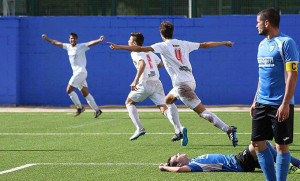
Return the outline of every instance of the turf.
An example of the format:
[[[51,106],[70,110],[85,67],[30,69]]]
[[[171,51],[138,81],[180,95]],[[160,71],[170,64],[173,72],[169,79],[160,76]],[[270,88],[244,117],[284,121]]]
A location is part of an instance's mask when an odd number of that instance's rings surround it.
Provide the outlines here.
[[[226,124],[238,126],[239,145],[234,149],[227,136],[204,119],[200,119],[194,112],[180,112],[181,123],[188,128],[189,142],[186,147],[182,147],[179,142],[170,142],[174,131],[168,120],[158,112],[139,112],[141,120],[148,133],[134,141],[128,141],[135,129],[127,113],[115,112],[104,112],[98,119],[94,119],[92,112],[86,112],[75,118],[69,113],[0,113],[0,172],[9,169],[32,163],[135,163],[158,164],[166,161],[168,157],[178,153],[187,153],[189,158],[209,153],[236,154],[244,149],[250,142],[251,122],[248,112],[215,112]],[[0,175],[0,180],[223,180],[264,180],[263,174],[260,169],[253,173],[174,173],[160,172],[157,165],[37,165],[28,168]],[[294,142],[290,147],[292,155],[300,158],[300,112],[295,112]],[[300,175],[288,175],[288,180],[300,180]],[[207,134],[192,134],[194,133],[209,133]]]

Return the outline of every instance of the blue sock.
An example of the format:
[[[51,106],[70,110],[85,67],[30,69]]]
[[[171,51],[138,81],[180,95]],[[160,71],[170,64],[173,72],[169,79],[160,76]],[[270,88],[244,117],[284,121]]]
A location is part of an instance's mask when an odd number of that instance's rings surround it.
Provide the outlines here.
[[[274,161],[273,156],[269,148],[268,148],[263,151],[259,153],[256,153],[258,160],[259,163],[266,179],[268,181],[272,181],[276,180],[276,177],[274,165]]]
[[[291,157],[291,161],[292,165],[298,167],[300,164],[300,160],[292,156]]]
[[[284,181],[286,180],[289,167],[291,158],[291,156],[289,152],[287,153],[281,154],[277,154],[276,165],[276,172],[277,180],[280,181]]]

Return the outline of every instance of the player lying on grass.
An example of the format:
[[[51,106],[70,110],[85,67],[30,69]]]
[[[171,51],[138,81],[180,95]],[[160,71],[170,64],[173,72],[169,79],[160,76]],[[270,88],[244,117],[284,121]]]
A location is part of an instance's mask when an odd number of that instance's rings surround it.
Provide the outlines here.
[[[161,171],[178,172],[253,172],[256,168],[260,168],[254,148],[251,143],[245,150],[236,155],[209,154],[204,155],[191,159],[187,158],[187,155],[178,153],[178,154],[173,156],[168,159],[167,163],[160,164],[159,168]],[[295,173],[300,174],[300,160],[294,157],[291,157],[291,164],[290,168],[289,173]],[[276,158],[277,154],[276,150],[268,141],[267,144],[272,153],[273,157]]]
[[[85,43],[81,43],[77,44],[78,39],[78,35],[74,33],[70,33],[69,40],[70,44],[57,41],[58,40],[53,40],[49,38],[44,33],[42,36],[43,39],[49,42],[54,45],[58,46],[68,51],[69,59],[73,72],[73,74],[68,84],[67,88],[67,92],[69,96],[72,101],[77,107],[77,111],[74,116],[76,117],[86,110],[82,106],[77,94],[73,89],[78,88],[87,101],[91,108],[95,111],[94,118],[97,118],[102,112],[97,105],[93,97],[88,90],[88,86],[86,80],[87,76],[86,63],[86,59],[85,52],[92,46],[96,45],[104,40],[104,36],[102,36],[98,39]]]
[[[134,134],[130,138],[130,140],[136,140],[139,136],[143,135],[147,132],[142,125],[135,105],[149,97],[153,102],[160,110],[163,115],[165,115],[174,126],[175,132],[179,133],[182,128],[183,128],[178,119],[178,122],[174,122],[169,108],[165,105],[164,100],[165,95],[163,87],[161,82],[159,79],[159,73],[158,68],[164,66],[159,57],[155,54],[151,52],[132,52],[131,57],[135,66],[137,70],[136,76],[130,86],[131,90],[125,103],[130,117],[137,129]],[[128,44],[130,46],[142,46],[144,41],[144,37],[142,33],[136,32],[132,32]]]
[[[179,118],[177,109],[174,103],[179,99],[187,106],[191,109],[195,111],[199,116],[209,121],[215,126],[228,134],[230,140],[231,140],[234,147],[238,144],[238,140],[236,136],[236,127],[227,125],[213,113],[207,110],[206,109],[198,97],[195,92],[196,84],[192,71],[192,67],[189,58],[189,53],[200,48],[213,48],[219,46],[223,46],[232,47],[233,43],[229,41],[219,42],[208,42],[198,43],[174,39],[173,40],[173,35],[174,27],[172,23],[165,21],[161,23],[159,28],[160,34],[163,42],[157,43],[147,47],[141,46],[123,46],[108,42],[111,46],[109,47],[112,49],[120,49],[137,52],[145,52],[154,51],[154,53],[160,53],[164,64],[167,71],[172,80],[173,88],[168,94],[165,98],[165,104],[170,105],[170,109],[173,115],[174,119]],[[179,133],[175,133],[175,134],[171,141],[175,141],[182,140],[182,143],[186,145],[188,141],[187,136],[187,129],[185,128]]]

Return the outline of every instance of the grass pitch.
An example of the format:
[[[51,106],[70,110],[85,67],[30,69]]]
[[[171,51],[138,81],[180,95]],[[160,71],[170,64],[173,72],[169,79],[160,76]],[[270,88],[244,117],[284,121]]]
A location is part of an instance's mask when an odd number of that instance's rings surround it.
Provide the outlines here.
[[[0,113],[0,172],[9,170],[13,172],[0,174],[0,180],[218,180],[222,181],[229,180],[265,180],[261,170],[251,173],[177,173],[159,172],[157,164],[166,162],[167,158],[177,153],[187,153],[189,158],[209,153],[236,154],[245,149],[250,142],[251,130],[251,120],[248,112],[214,112],[229,125],[234,125],[238,127],[238,133],[239,145],[234,149],[226,134],[213,126],[207,121],[200,118],[193,112],[179,112],[181,123],[188,129],[189,141],[187,147],[182,147],[179,142],[169,142],[175,131],[168,120],[158,112],[140,112],[140,118],[147,134],[134,141],[129,141],[129,137],[134,133],[135,129],[127,113],[113,112],[105,112],[97,119],[93,119],[93,113],[87,112],[75,118],[69,113]],[[300,159],[300,112],[295,112],[294,142],[290,147],[292,155]],[[300,180],[300,175],[288,175],[288,180]],[[16,171],[11,169],[29,164],[36,164]]]

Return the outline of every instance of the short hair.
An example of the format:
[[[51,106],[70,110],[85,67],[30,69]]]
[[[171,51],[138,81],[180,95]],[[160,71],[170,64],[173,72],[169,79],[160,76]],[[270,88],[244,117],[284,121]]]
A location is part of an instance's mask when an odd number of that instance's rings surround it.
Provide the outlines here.
[[[176,167],[178,163],[179,162],[173,161],[175,162],[171,162],[171,157],[169,157],[167,162],[167,166],[174,167]]]
[[[260,20],[264,21],[268,20],[272,26],[279,28],[280,20],[280,16],[278,11],[277,11],[273,8],[268,8],[270,9],[266,9],[261,11],[256,15],[259,16],[260,16]]]
[[[162,22],[159,28],[159,30],[163,36],[163,37],[168,39],[172,39],[174,30],[174,26],[171,22],[165,21],[163,22]]]
[[[144,42],[144,37],[142,33],[138,32],[132,32],[131,35],[134,39],[132,40],[135,41],[136,41],[137,45],[142,46]]]
[[[78,35],[75,33],[71,32],[70,35],[71,36],[72,36],[78,39]]]

